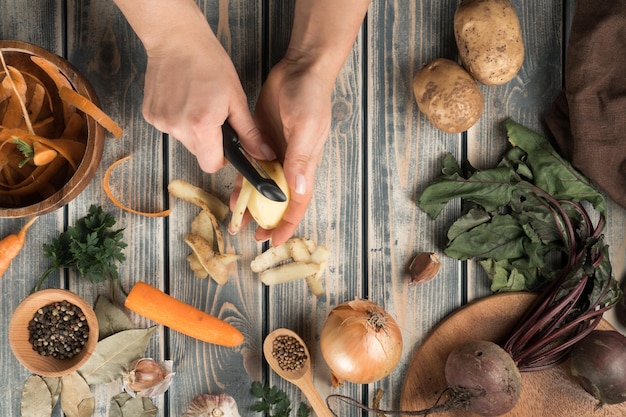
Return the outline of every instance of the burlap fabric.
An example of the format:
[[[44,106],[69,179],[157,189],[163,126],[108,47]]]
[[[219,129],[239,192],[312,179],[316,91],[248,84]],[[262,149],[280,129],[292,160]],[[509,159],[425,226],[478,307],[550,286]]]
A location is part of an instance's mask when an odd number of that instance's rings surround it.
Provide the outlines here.
[[[556,141],[560,151],[573,165],[596,183],[606,194],[620,205],[626,208],[626,0],[578,0],[566,53],[565,88],[555,100],[546,117],[546,122]]]

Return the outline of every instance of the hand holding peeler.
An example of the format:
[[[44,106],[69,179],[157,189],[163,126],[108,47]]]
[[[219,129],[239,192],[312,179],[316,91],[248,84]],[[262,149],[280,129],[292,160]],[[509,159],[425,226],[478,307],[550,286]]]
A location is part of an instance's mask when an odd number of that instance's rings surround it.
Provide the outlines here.
[[[240,142],[236,133],[226,121],[222,127],[224,156],[242,175],[252,185],[264,196],[272,201],[282,202],[286,201],[286,197],[284,193],[255,159],[245,151]]]

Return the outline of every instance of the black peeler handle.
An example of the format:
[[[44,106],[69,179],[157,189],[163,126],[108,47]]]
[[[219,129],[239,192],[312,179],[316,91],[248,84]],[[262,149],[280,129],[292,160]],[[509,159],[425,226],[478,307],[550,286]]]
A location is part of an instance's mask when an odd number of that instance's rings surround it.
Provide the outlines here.
[[[246,156],[236,133],[226,121],[222,127],[224,156],[259,192],[272,201],[282,202],[286,201],[286,197],[284,193],[272,179],[263,177],[252,164]]]

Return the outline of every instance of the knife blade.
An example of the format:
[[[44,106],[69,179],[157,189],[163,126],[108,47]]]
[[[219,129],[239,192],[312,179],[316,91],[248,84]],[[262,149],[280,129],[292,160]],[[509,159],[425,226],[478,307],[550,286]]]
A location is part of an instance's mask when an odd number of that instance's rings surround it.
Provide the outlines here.
[[[240,142],[237,134],[226,121],[222,127],[223,139],[224,156],[242,175],[247,180],[264,196],[272,201],[282,202],[286,201],[286,195],[255,159],[245,151]]]

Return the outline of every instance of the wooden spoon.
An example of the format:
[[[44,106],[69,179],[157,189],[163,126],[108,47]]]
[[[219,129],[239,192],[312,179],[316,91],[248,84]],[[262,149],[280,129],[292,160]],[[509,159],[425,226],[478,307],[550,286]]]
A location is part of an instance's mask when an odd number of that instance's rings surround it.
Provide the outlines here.
[[[334,417],[312,382],[311,363],[310,355],[307,346],[299,336],[294,332],[288,329],[282,328],[272,331],[266,338],[263,345],[263,351],[266,360],[274,371],[281,377],[297,386],[304,393],[315,413],[319,417]],[[283,370],[273,355],[273,343],[278,336],[290,336],[296,339],[304,348],[307,359],[299,370]]]

